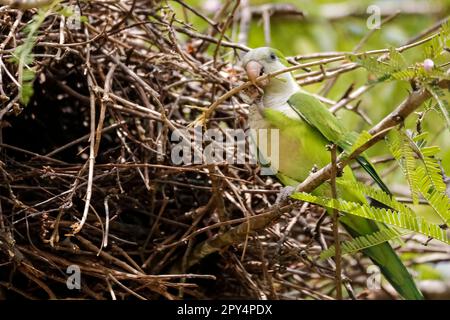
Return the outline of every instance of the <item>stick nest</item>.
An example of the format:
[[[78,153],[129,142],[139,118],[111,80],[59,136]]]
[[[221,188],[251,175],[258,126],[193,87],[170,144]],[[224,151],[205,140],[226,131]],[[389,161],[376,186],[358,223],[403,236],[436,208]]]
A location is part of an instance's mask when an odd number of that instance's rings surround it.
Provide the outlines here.
[[[231,43],[220,31],[219,23],[201,31],[180,20],[166,4],[149,5],[147,1],[80,1],[83,22],[80,28],[73,28],[60,12],[50,12],[36,32],[32,50],[33,56],[22,68],[35,72],[34,93],[26,106],[20,102],[20,65],[12,60],[19,46],[27,42],[27,28],[38,10],[21,11],[0,6],[0,134],[0,298],[25,297],[30,299],[71,298],[93,299],[264,298],[296,299],[300,298],[329,299],[334,288],[334,271],[330,263],[318,261],[318,253],[333,240],[329,217],[319,221],[323,209],[297,205],[262,230],[254,230],[249,226],[244,238],[233,238],[229,231],[246,221],[266,212],[273,204],[280,186],[274,177],[260,176],[258,165],[206,164],[173,165],[170,152],[176,143],[169,139],[175,128],[194,130],[190,127],[218,97],[241,83],[241,70],[236,66],[244,46]],[[207,124],[209,128],[245,129],[248,105],[238,95],[221,103]],[[348,278],[357,287],[366,268],[360,260],[348,257],[343,261]],[[70,290],[66,283],[77,285],[71,277],[78,268],[81,275],[81,288]]]

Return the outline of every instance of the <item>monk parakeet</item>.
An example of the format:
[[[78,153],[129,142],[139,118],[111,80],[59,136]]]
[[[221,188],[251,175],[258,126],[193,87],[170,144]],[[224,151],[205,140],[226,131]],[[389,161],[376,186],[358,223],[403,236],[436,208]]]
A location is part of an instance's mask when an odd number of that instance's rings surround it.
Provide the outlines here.
[[[301,88],[290,73],[285,73],[255,84],[256,78],[264,74],[273,73],[287,67],[288,63],[282,54],[278,50],[267,47],[262,47],[248,51],[243,58],[242,64],[250,80],[264,92],[261,98],[261,103],[250,107],[249,118],[249,127],[254,130],[264,129],[269,130],[278,129],[279,140],[276,175],[285,186],[295,186],[308,177],[314,167],[322,168],[330,162],[330,153],[325,147],[331,143],[335,144],[342,150],[349,150],[357,135],[353,132],[349,132],[329,110],[316,98]],[[385,277],[398,292],[402,296],[406,299],[423,299],[422,293],[417,288],[412,277],[388,242],[365,249],[364,253],[378,266]],[[359,217],[351,215],[343,215],[339,220],[350,234],[354,237],[373,233],[387,226]],[[337,184],[338,197],[345,200],[367,203],[367,199],[360,193],[355,191],[346,184]],[[390,192],[366,157],[361,156],[356,160],[370,175],[385,192]],[[327,182],[313,191],[313,195],[330,196],[332,190]],[[354,182],[355,178],[350,167],[346,167],[339,178]],[[264,153],[261,157],[266,157],[270,160],[270,155]]]

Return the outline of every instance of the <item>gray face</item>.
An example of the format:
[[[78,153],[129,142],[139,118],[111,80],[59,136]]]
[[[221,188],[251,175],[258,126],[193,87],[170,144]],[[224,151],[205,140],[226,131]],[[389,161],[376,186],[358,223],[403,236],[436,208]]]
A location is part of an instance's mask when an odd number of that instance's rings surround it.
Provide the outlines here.
[[[271,63],[276,61],[277,60],[278,60],[276,53],[269,47],[258,47],[260,48],[253,49],[247,52],[243,57],[242,62],[242,64],[245,68],[245,66],[249,61],[253,60],[259,62]]]
[[[275,72],[284,68],[284,66],[281,62],[276,53],[272,48],[266,47],[262,47],[251,50],[245,54],[242,60],[242,65],[246,71],[248,76],[249,80],[256,84],[256,78],[265,74]],[[268,85],[268,81],[265,83],[258,83],[259,86],[264,86]]]

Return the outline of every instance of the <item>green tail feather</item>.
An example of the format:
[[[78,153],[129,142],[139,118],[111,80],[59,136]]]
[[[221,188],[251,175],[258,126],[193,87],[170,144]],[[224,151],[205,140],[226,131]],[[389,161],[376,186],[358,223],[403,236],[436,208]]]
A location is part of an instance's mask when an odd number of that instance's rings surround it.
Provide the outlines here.
[[[356,160],[360,165],[372,178],[382,190],[386,193],[390,195],[392,194],[389,189],[380,177],[373,166],[365,157],[361,156],[358,156]]]
[[[384,276],[389,282],[403,298],[409,300],[423,300],[424,298],[422,294],[416,285],[412,277],[398,256],[389,243],[386,242],[363,250],[364,254],[366,255],[377,265]],[[379,229],[376,223],[359,217],[349,215],[345,215],[339,219],[350,234],[355,237],[372,233],[378,231]]]

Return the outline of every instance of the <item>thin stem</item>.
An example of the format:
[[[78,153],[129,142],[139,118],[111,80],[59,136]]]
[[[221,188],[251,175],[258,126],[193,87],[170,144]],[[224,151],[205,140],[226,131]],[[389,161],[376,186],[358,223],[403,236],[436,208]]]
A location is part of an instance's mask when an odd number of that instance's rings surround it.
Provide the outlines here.
[[[338,224],[339,214],[338,210],[334,208],[333,211],[333,233],[335,245],[335,261],[336,265],[335,270],[336,292],[336,296],[338,300],[342,300],[342,276],[341,269],[342,271],[341,262],[341,251],[339,235],[339,228]],[[337,169],[336,161],[337,159],[336,145],[333,143],[330,147],[331,157],[331,175],[330,179],[332,196],[333,199],[337,199],[336,181]]]

